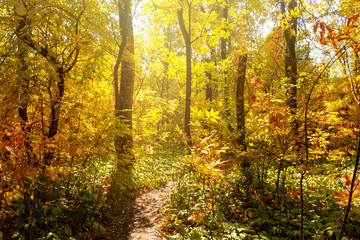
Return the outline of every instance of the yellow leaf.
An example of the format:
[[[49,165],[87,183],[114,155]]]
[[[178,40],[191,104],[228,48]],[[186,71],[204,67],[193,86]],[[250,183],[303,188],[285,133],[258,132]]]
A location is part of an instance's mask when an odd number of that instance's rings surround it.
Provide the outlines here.
[[[348,153],[353,156],[357,155],[356,154],[356,151],[354,150],[348,149]]]
[[[16,13],[21,16],[22,16],[26,15],[27,11],[25,6],[21,3],[17,5],[15,9]]]
[[[76,153],[79,157],[83,152],[82,148],[77,148]]]
[[[13,199],[13,192],[8,192],[10,191],[4,193],[4,197],[6,201],[11,202]]]
[[[47,168],[51,171],[55,170],[54,169],[52,165],[51,165]]]

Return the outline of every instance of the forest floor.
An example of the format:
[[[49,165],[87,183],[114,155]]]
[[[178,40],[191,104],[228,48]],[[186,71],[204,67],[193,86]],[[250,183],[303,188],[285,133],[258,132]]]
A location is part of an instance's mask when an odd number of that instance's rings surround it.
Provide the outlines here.
[[[126,201],[116,207],[116,209],[111,209],[111,215],[109,220],[105,225],[105,231],[94,239],[97,240],[104,240],[108,239],[113,240],[142,240],[146,239],[153,240],[159,240],[163,239],[157,231],[157,227],[161,222],[162,212],[162,208],[166,205],[169,198],[171,187],[171,183],[168,183],[165,187],[150,190],[134,198],[130,198]]]

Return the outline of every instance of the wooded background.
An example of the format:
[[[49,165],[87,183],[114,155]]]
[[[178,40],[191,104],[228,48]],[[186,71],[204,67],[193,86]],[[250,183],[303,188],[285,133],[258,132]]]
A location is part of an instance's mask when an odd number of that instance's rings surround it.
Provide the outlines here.
[[[180,183],[173,195],[162,228],[166,239],[252,239],[356,239],[360,237],[358,185],[359,142],[360,70],[359,2],[354,0],[174,0],[1,0],[0,7],[0,239],[89,239],[92,233],[104,230],[100,223],[103,209],[117,204],[130,194],[142,189],[161,185],[173,178]]]

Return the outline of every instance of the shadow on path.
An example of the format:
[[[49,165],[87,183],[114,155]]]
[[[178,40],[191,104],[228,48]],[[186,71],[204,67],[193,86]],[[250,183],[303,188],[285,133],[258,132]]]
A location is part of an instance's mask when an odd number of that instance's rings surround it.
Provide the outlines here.
[[[107,239],[116,240],[126,240],[130,239],[130,233],[133,227],[134,215],[135,210],[134,209],[136,197],[130,197],[120,202],[113,208],[108,210],[108,213],[110,216],[107,222],[103,224],[106,230],[98,236],[93,239],[96,240],[109,240]]]
[[[96,240],[105,240],[109,239],[114,240],[159,240],[163,239],[157,231],[157,225],[161,223],[161,218],[163,214],[161,210],[167,203],[169,197],[172,183],[170,183],[166,186],[159,189],[153,189],[136,197],[126,199],[121,203],[109,211],[110,218],[107,224],[105,224],[105,232],[93,239]]]

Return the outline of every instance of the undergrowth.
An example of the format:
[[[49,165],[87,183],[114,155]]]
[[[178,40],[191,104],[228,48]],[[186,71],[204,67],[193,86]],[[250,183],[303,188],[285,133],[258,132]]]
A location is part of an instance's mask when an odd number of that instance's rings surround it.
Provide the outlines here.
[[[206,164],[207,170],[202,169],[201,164],[198,160],[199,156],[187,156],[183,166],[180,179],[176,184],[172,194],[170,203],[166,210],[166,215],[162,224],[162,236],[166,239],[300,239],[301,218],[300,201],[299,175],[295,167],[288,166],[283,171],[278,189],[276,185],[278,169],[270,168],[262,174],[262,179],[257,173],[255,164],[249,169],[251,176],[245,174],[240,162],[233,161],[229,159],[216,167],[210,163]],[[304,194],[304,221],[303,225],[305,239],[337,239],[340,231],[344,212],[344,204],[339,201],[338,195],[341,190],[338,183],[343,181],[336,176],[322,175],[309,175],[306,179]],[[358,217],[360,213],[359,200],[356,200],[346,229],[347,237],[342,239],[360,239],[360,221]]]
[[[146,155],[139,158],[136,162],[134,168],[134,180],[136,189],[141,190],[160,187],[166,185],[169,181],[173,181],[176,177],[179,170],[178,166],[182,159],[182,155],[179,153],[172,154]]]
[[[90,239],[93,234],[105,230],[102,225],[103,220],[109,207],[106,197],[111,183],[111,176],[114,160],[111,154],[99,156],[94,156],[86,165],[61,167],[49,166],[46,170],[49,176],[44,178],[42,174],[36,175],[29,172],[25,174],[20,173],[16,181],[23,181],[28,188],[23,188],[18,185],[14,188],[6,190],[7,197],[2,202],[0,210],[0,218],[2,225],[0,229],[0,240],[14,239],[25,240],[30,238],[37,239]],[[178,154],[167,155],[163,154],[139,155],[134,167],[133,172],[133,186],[131,186],[131,193],[135,194],[148,189],[164,186],[168,181],[172,181],[176,174],[177,168],[175,167],[181,159]],[[9,217],[3,218],[5,213]],[[32,176],[31,180],[28,176]]]

